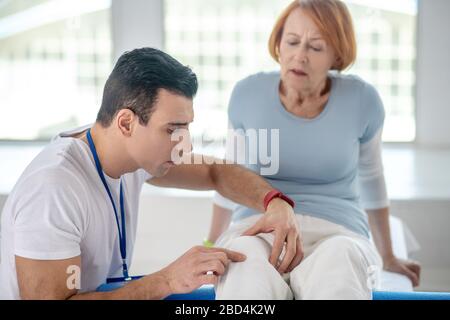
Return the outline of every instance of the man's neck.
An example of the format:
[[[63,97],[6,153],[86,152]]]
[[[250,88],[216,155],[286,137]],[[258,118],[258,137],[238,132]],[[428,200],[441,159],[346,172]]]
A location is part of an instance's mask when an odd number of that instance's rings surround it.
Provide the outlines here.
[[[116,179],[120,178],[123,174],[137,170],[137,166],[133,162],[128,156],[123,145],[119,140],[120,140],[110,128],[104,128],[96,122],[91,129],[91,134],[97,153],[100,163],[105,174],[112,178]],[[87,144],[88,144],[86,133],[85,131],[81,136],[76,136],[79,138]]]

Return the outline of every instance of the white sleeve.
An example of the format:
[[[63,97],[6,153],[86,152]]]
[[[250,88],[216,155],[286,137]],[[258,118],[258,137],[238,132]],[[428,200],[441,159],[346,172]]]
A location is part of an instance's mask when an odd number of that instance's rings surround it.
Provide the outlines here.
[[[138,178],[141,185],[148,181],[149,180],[153,178],[153,176],[145,170],[143,169],[138,169],[136,173],[137,173]]]
[[[361,198],[361,202],[365,210],[366,209],[377,209],[389,206],[389,202],[386,187],[383,169],[382,156],[382,128],[380,128],[372,139],[360,145],[359,160],[358,168],[359,174],[359,181]]]
[[[80,245],[86,224],[85,211],[77,195],[84,191],[81,189],[73,188],[67,180],[60,179],[59,183],[55,181],[47,181],[39,183],[33,183],[27,180],[27,185],[23,187],[15,205],[14,236],[14,254],[26,258],[40,260],[59,260],[75,257],[81,254]]]
[[[242,130],[234,130],[234,129],[230,122],[228,124],[228,131],[226,141],[225,159],[229,161],[235,162],[239,163],[238,159],[242,159],[245,154],[245,143],[235,143],[233,142],[242,139],[241,141],[245,141],[245,136]],[[217,192],[214,192],[213,203],[219,206],[232,211],[238,206],[238,204],[224,197]]]

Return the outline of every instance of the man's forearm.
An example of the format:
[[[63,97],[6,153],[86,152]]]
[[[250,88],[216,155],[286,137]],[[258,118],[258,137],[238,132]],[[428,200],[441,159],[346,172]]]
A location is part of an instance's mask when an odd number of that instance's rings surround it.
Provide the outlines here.
[[[136,280],[131,281],[127,284],[119,289],[107,292],[91,292],[73,295],[70,299],[73,300],[159,300],[167,297],[170,293],[164,278],[158,272]]]
[[[249,170],[244,168],[239,165],[225,165],[215,164],[211,166],[211,175],[215,190],[219,192],[223,196],[233,201],[262,212],[264,212],[264,208],[263,201],[266,194],[274,188],[263,178]]]
[[[367,210],[369,222],[375,244],[379,252],[383,259],[391,258],[393,255],[392,245],[390,233],[389,216],[389,208],[388,207],[384,208],[371,210]]]
[[[265,195],[274,188],[263,178],[249,170],[237,164],[222,164],[224,160],[203,156],[209,164],[184,164],[178,165],[170,169],[168,173],[164,176],[151,178],[147,182],[155,186],[199,190],[209,190],[213,189],[217,191],[222,195],[236,202],[264,213],[263,199]],[[194,154],[189,157],[194,157]]]

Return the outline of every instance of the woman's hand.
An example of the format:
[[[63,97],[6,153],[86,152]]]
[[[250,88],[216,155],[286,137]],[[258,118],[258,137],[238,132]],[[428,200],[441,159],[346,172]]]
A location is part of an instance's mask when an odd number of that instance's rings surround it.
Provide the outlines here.
[[[383,268],[387,271],[398,273],[405,275],[410,279],[414,287],[418,286],[420,282],[420,274],[421,268],[419,263],[415,261],[409,260],[405,260],[397,258],[394,256],[387,258],[383,259]]]
[[[291,272],[301,261],[304,255],[301,237],[298,229],[296,217],[292,207],[288,203],[281,199],[273,199],[269,204],[265,213],[253,226],[245,231],[242,235],[245,236],[253,236],[262,233],[274,233],[275,237],[269,261],[280,273]],[[282,261],[279,265],[277,263],[285,245],[286,242],[286,251]]]

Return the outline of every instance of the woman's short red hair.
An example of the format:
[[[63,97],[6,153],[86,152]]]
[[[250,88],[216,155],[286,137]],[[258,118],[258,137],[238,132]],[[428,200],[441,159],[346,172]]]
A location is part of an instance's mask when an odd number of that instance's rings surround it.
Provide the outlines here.
[[[276,22],[269,39],[269,51],[272,57],[278,62],[279,60],[278,52],[284,26],[288,17],[293,10],[300,8],[314,21],[325,40],[333,48],[335,53],[338,58],[338,62],[331,68],[340,71],[344,70],[354,63],[357,49],[352,19],[347,7],[341,0],[296,0],[291,3],[281,14]]]

